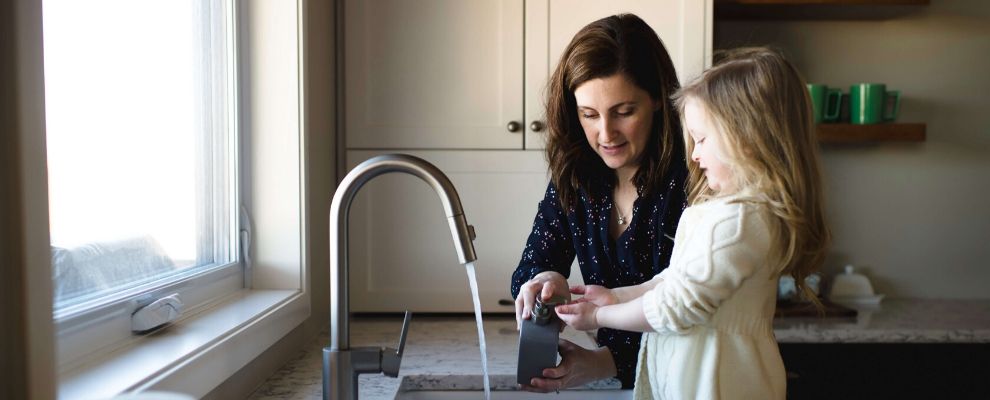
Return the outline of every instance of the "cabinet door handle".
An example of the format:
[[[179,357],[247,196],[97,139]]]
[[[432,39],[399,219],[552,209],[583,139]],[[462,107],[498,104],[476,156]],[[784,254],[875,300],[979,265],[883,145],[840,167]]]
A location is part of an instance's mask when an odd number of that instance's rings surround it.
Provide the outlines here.
[[[516,121],[510,121],[507,125],[506,127],[509,132],[516,132],[520,131],[522,127],[520,123]]]
[[[540,121],[536,120],[531,123],[530,128],[533,132],[539,132],[543,130],[544,126],[544,124]]]

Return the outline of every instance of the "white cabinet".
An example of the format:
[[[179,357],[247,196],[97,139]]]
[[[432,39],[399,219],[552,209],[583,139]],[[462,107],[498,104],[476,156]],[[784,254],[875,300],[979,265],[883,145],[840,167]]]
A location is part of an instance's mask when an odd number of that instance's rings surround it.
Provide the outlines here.
[[[681,80],[699,74],[710,51],[711,0],[631,0],[613,1],[591,0],[368,0],[347,0],[345,4],[344,84],[345,90],[344,122],[347,148],[359,149],[542,149],[544,129],[533,131],[532,123],[543,119],[543,93],[547,78],[563,50],[577,31],[592,20],[622,12],[632,12],[644,19],[657,31],[672,57]]]
[[[350,213],[350,291],[352,310],[362,312],[400,311],[471,312],[472,306],[466,271],[458,262],[448,225],[438,196],[429,185],[409,174],[393,173],[380,176],[368,182],[357,194]],[[508,298],[510,276],[518,262],[547,181],[545,164],[539,152],[485,150],[481,151],[402,151],[432,162],[448,176],[458,191],[467,221],[474,226],[477,234],[474,244],[478,258],[475,262],[481,296],[485,311],[509,311],[512,307],[497,307],[497,300]],[[349,151],[347,163],[350,168],[373,156],[393,151]]]
[[[522,149],[522,132],[512,133],[506,129],[508,122],[520,120],[523,107],[523,0],[347,0],[345,4],[344,72],[346,144],[348,148],[441,149]]]
[[[467,220],[477,228],[477,265],[484,311],[512,311],[511,307],[497,305],[497,299],[509,299],[509,278],[519,259],[548,179],[542,151],[544,129],[532,130],[532,122],[543,122],[543,88],[563,49],[580,28],[598,18],[622,12],[636,13],[657,31],[669,51],[681,80],[700,74],[711,52],[711,0],[632,0],[610,1],[584,0],[345,0],[343,66],[340,82],[344,90],[343,131],[348,169],[374,155],[399,152],[417,155],[435,164],[451,178],[461,197]],[[389,174],[372,180],[359,193],[352,207],[350,241],[352,310],[358,312],[414,311],[470,312],[472,308],[464,267],[459,266],[436,193],[416,178],[402,174]],[[582,281],[575,267],[572,282]]]

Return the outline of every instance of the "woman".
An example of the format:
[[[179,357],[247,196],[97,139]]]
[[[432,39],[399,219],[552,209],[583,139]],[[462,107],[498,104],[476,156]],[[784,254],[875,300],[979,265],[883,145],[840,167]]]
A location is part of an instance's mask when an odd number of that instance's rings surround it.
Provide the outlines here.
[[[686,174],[679,118],[670,97],[679,87],[671,59],[654,31],[636,15],[622,14],[595,21],[578,32],[565,50],[548,84],[547,109],[548,135],[546,152],[552,180],[541,203],[520,264],[512,276],[511,291],[515,301],[517,320],[528,317],[537,295],[546,300],[555,295],[571,298],[567,280],[573,259],[577,257],[585,284],[612,288],[639,284],[649,280],[668,266],[676,224],[685,205],[684,183]],[[563,362],[557,367],[544,371],[544,378],[534,378],[527,390],[552,391],[610,377],[617,377],[625,388],[632,387],[641,334],[603,328],[596,334],[600,349],[587,350],[566,341],[559,343]]]

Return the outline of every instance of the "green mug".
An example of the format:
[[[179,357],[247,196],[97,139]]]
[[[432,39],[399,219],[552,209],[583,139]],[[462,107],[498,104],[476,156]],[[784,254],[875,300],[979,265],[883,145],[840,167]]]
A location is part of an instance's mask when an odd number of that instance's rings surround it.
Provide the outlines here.
[[[839,117],[841,96],[841,91],[837,89],[831,89],[822,84],[812,84],[808,83],[807,87],[813,107],[813,118],[815,123],[829,122],[833,122],[837,121]]]
[[[859,83],[851,86],[849,94],[850,112],[850,119],[852,124],[871,124],[889,121],[893,121],[896,117],[899,109],[899,91],[887,91],[885,84],[871,83]]]

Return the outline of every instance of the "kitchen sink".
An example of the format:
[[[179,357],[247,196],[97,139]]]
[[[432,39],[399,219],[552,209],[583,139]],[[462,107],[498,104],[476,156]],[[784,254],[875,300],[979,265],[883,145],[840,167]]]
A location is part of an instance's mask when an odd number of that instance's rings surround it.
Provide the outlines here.
[[[403,377],[395,397],[396,400],[418,400],[433,399],[437,400],[472,399],[484,399],[483,378],[479,375],[412,375]],[[557,400],[572,400],[595,399],[609,400],[614,399],[633,399],[632,390],[620,390],[618,381],[612,380],[597,382],[580,387],[562,391],[558,394],[533,393],[516,389],[515,376],[507,375],[492,375],[490,379],[492,391],[491,400],[546,400],[550,398]]]

